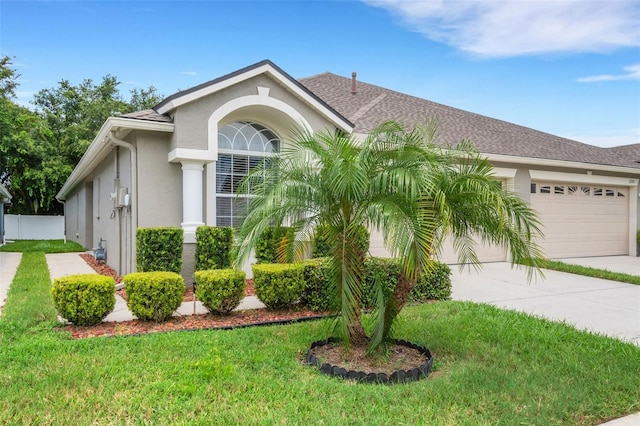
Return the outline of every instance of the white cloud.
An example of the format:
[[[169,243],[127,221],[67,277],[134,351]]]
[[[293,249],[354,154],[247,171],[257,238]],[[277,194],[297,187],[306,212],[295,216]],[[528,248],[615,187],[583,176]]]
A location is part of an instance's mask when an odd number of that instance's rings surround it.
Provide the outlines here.
[[[628,80],[640,80],[640,64],[635,64],[630,66],[622,68],[627,72],[623,74],[614,75],[608,74],[597,75],[579,78],[576,80],[579,82],[600,82],[605,81]]]
[[[430,39],[448,44],[474,55],[486,57],[501,57],[572,52],[607,52],[623,47],[640,46],[640,9],[636,0],[483,0],[361,0],[369,5],[385,9],[398,16],[406,26]]]
[[[562,135],[566,138],[601,147],[610,147],[627,145],[640,143],[640,128],[636,128],[623,131],[611,131],[605,134],[580,135],[574,134]]]
[[[142,84],[142,83],[134,81],[124,81],[124,84],[128,85],[141,86]]]
[[[180,72],[180,74],[192,76],[196,76],[197,74],[197,72],[193,71],[184,71]]]

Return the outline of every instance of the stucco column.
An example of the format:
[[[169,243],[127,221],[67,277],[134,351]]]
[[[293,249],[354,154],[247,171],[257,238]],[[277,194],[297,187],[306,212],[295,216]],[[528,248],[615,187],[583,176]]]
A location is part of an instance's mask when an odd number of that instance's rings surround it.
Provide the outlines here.
[[[183,221],[181,225],[184,230],[184,243],[195,243],[195,232],[197,227],[204,225],[203,218],[203,168],[204,162],[187,160],[188,161],[181,161],[183,174]]]

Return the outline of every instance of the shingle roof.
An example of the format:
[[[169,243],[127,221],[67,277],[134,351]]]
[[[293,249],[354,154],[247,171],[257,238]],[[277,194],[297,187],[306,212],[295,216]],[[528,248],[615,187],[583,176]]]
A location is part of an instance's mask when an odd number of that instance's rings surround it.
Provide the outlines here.
[[[486,154],[499,154],[512,156],[536,158],[640,168],[640,164],[625,161],[617,152],[549,134],[529,128],[447,106],[370,84],[358,81],[356,94],[351,94],[351,80],[328,72],[311,77],[299,79],[300,82],[355,124],[355,133],[368,133],[377,125],[386,120],[393,119],[410,126],[428,117],[438,119],[440,135],[438,143],[444,144],[455,144],[466,138],[471,140],[480,151]]]
[[[173,121],[170,116],[157,113],[154,109],[148,109],[147,110],[143,110],[126,114],[119,116],[122,118],[128,118],[141,120],[161,122],[171,122]]]
[[[640,167],[640,143],[636,144],[608,148],[608,150],[614,153],[619,157],[624,164],[633,167]]]

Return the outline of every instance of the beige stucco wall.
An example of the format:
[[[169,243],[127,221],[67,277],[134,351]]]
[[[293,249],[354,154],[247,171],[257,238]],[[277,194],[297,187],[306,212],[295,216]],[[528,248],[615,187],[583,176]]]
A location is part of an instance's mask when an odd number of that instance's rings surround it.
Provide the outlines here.
[[[182,173],[180,163],[168,163],[168,156],[170,139],[170,135],[150,132],[136,132],[135,138],[138,151],[138,227],[174,226],[179,227],[182,221]]]

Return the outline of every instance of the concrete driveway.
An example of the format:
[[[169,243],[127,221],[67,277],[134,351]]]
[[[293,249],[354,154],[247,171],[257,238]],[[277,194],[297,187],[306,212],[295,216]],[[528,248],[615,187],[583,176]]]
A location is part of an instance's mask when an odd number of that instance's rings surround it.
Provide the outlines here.
[[[460,272],[458,265],[452,265],[453,299],[486,303],[502,308],[510,309],[565,322],[583,330],[587,330],[631,342],[640,346],[640,286],[547,270],[544,271],[545,279],[527,283],[525,270],[513,269],[505,262],[483,264],[480,272],[466,268]],[[591,263],[593,267],[606,268],[611,271],[633,273],[640,276],[640,258],[625,256],[614,256],[605,258],[561,259],[567,263]]]

